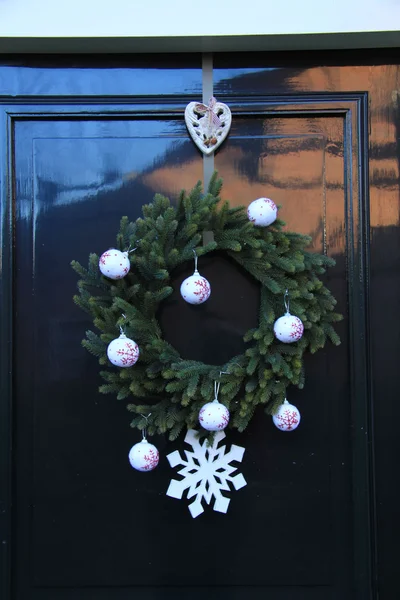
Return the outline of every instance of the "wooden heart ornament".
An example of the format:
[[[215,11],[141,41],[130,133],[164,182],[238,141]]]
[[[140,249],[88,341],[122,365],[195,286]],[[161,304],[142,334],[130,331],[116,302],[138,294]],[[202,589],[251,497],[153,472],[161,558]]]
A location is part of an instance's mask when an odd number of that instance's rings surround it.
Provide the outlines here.
[[[227,136],[231,126],[232,116],[229,108],[226,104],[219,102],[212,96],[208,106],[202,103],[192,102],[188,104],[185,110],[185,121],[189,132],[193,140],[197,146],[204,154],[209,155],[215,151],[220,146]]]

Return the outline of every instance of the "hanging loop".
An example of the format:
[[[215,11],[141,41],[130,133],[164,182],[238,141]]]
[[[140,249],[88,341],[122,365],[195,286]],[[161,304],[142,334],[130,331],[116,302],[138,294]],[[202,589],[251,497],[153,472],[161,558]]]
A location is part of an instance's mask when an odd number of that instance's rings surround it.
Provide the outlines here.
[[[125,252],[130,253],[131,253],[137,250],[138,248],[138,246],[135,246],[137,247],[131,249],[131,245],[130,244],[127,251]],[[140,240],[136,240],[135,244],[139,244]]]
[[[291,311],[289,310],[290,306],[290,298],[289,293],[287,288],[284,295],[284,303],[287,315]]]
[[[218,396],[220,388],[221,382],[216,380],[214,382],[214,400],[217,401],[218,401]],[[222,374],[229,374],[228,372],[221,371],[219,372],[219,376],[220,378]]]
[[[147,430],[148,420],[151,415],[151,413],[148,413],[150,414],[146,416],[142,414],[141,415],[146,421],[146,425],[142,430],[142,439],[145,440],[146,440]]]
[[[125,334],[124,328],[121,326],[119,328],[120,330],[120,334],[122,334],[120,335]],[[126,320],[126,315],[122,313],[122,317]]]
[[[198,271],[198,257],[197,253],[195,249],[191,250],[193,251],[195,264],[195,273],[199,272]]]

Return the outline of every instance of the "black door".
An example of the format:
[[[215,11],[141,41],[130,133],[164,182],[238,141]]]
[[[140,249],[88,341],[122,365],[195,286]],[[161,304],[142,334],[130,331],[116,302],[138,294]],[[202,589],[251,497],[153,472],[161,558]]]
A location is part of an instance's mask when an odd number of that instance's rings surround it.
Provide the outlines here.
[[[383,600],[394,598],[395,566],[391,537],[396,508],[386,476],[389,465],[394,469],[395,406],[393,397],[398,325],[395,320],[397,280],[394,271],[398,247],[398,174],[396,66],[315,66],[306,55],[294,68],[292,56],[214,56],[214,94],[232,108],[233,122],[230,136],[215,156],[215,166],[224,180],[223,198],[244,205],[265,194],[283,206],[281,213],[289,228],[310,234],[313,250],[335,257],[336,265],[325,278],[346,318],[340,326],[341,344],[306,359],[306,389],[291,391],[290,399],[303,413],[301,428],[284,436],[261,411],[243,435],[228,433],[229,441],[247,448],[241,468],[248,486],[230,494],[231,502],[226,516],[207,509],[202,516],[192,520],[185,501],[170,499],[165,493],[174,474],[164,456],[185,444],[156,438],[162,461],[155,472],[143,474],[131,470],[126,456],[140,435],[130,428],[125,403],[99,393],[98,363],[79,344],[90,323],[72,302],[77,279],[69,264],[112,245],[122,214],[135,219],[157,191],[174,198],[181,188],[191,188],[203,174],[203,159],[187,135],[182,113],[187,103],[202,97],[201,56],[150,56],[108,59],[9,59],[0,68],[3,225],[2,387],[2,434],[5,501],[4,526],[4,598],[23,600],[219,598],[286,600],[364,600],[375,597],[376,551],[374,499],[377,492],[380,589]],[[213,338],[240,343],[257,302],[257,287],[220,260],[207,264],[208,276],[223,277],[227,294],[241,286],[242,301],[225,310],[223,302],[212,326],[205,328],[211,347]],[[189,344],[196,330],[200,347],[207,351],[202,324],[196,321],[188,332],[179,327],[179,312],[169,311],[166,332],[172,343]],[[371,374],[379,394],[372,423]],[[369,321],[370,271],[375,304]],[[377,452],[377,489],[373,484],[373,452]],[[371,263],[369,252],[369,218],[374,243]],[[378,433],[373,447],[372,425]]]

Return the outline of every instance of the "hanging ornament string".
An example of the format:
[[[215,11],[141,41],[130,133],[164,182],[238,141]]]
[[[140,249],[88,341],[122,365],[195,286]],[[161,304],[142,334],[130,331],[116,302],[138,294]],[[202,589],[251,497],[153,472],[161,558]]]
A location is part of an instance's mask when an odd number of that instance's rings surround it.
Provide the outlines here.
[[[198,257],[197,253],[195,249],[193,249],[194,259],[195,263],[195,267],[194,274],[198,274]]]
[[[137,250],[138,248],[138,246],[135,246],[137,247],[131,249],[130,245],[128,249],[126,252],[129,254]],[[136,242],[134,243],[139,244],[140,242],[140,240],[136,240]]]
[[[123,327],[122,326],[121,324],[119,327],[120,333],[121,335],[125,335],[125,331]],[[126,319],[126,315],[122,313],[122,316],[125,321]]]
[[[287,288],[284,295],[284,303],[286,311],[286,315],[289,315],[290,313],[290,296]]]
[[[146,416],[142,414],[140,415],[145,419],[146,423],[146,424],[144,428],[142,428],[142,439],[145,440],[146,440],[147,434],[148,418],[149,419],[151,415],[151,413],[150,413]]]
[[[218,402],[218,398],[221,382],[220,380],[215,380],[214,383],[214,400]],[[220,371],[219,373],[219,377],[224,374],[229,374],[228,372]]]

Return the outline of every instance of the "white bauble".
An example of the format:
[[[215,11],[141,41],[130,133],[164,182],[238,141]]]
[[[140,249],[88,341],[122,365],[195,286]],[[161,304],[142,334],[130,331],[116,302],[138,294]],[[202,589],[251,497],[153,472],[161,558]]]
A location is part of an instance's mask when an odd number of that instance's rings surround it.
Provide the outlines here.
[[[113,248],[108,250],[102,254],[99,260],[99,267],[102,274],[107,277],[114,280],[122,279],[130,271],[130,261],[128,252],[122,252]]]
[[[107,355],[111,363],[119,367],[131,367],[137,362],[139,355],[139,348],[136,342],[126,337],[125,334],[121,334],[118,338],[112,341],[107,348]]]
[[[285,399],[284,403],[280,406],[278,410],[273,416],[273,422],[276,427],[282,431],[292,431],[297,428],[300,422],[301,418],[300,413],[296,406],[292,405]]]
[[[148,442],[145,438],[140,442],[135,444],[131,449],[129,453],[129,461],[132,467],[137,470],[142,472],[151,471],[157,467],[159,460],[159,453],[156,447]]]
[[[193,275],[185,279],[182,283],[180,289],[181,295],[185,301],[193,305],[202,304],[209,299],[211,292],[211,286],[207,279],[201,276],[197,270],[196,270]]]
[[[199,422],[203,428],[209,431],[219,431],[225,429],[229,422],[230,414],[228,408],[216,400],[215,400],[204,405],[199,412]]]
[[[265,227],[271,225],[276,219],[278,210],[276,205],[271,199],[267,198],[260,198],[253,201],[248,207],[247,212],[249,220],[253,222],[255,226]]]
[[[304,326],[301,320],[296,316],[287,313],[281,317],[276,320],[273,327],[275,336],[282,342],[286,343],[290,343],[295,342],[300,340],[303,334],[304,330]]]

